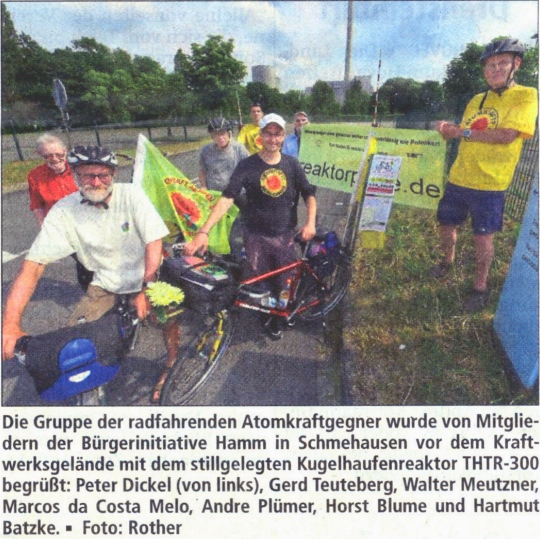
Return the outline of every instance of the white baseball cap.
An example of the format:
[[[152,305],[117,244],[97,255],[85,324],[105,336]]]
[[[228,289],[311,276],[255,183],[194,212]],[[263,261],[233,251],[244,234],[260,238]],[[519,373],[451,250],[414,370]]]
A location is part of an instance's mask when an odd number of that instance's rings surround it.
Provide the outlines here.
[[[265,127],[272,123],[274,123],[278,125],[283,129],[285,129],[286,122],[285,121],[282,117],[274,113],[270,113],[270,114],[265,115],[260,122],[259,127],[262,131]]]

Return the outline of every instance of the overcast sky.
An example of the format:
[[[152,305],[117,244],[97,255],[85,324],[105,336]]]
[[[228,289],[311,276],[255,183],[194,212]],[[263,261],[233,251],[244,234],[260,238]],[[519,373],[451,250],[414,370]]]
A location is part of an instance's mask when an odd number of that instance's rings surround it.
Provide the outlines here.
[[[246,63],[249,74],[245,82],[251,81],[251,66],[260,64],[274,66],[281,81],[281,91],[303,89],[318,80],[338,80],[343,79],[347,20],[347,2],[263,2],[7,2],[16,30],[28,34],[49,51],[70,46],[72,41],[83,36],[92,37],[111,48],[121,48],[133,55],[146,55],[155,59],[168,71],[172,71],[174,55],[179,47],[188,54],[192,43],[203,44],[209,34],[218,34],[235,41],[235,57]],[[424,80],[443,80],[447,63],[463,51],[467,43],[475,42],[483,44],[500,35],[511,35],[530,45],[538,26],[538,3],[534,1],[445,1],[367,1],[355,2],[352,75],[371,75],[374,87],[376,83],[379,51],[383,51],[381,81],[398,76]]]

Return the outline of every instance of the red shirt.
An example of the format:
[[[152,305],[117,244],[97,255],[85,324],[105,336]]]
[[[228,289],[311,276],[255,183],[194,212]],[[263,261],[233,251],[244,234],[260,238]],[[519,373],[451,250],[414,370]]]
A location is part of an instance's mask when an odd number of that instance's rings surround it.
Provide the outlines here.
[[[66,170],[61,174],[56,174],[45,164],[39,166],[31,170],[28,175],[28,181],[30,200],[30,210],[43,209],[46,214],[57,201],[78,190],[78,189],[69,166],[66,161]]]

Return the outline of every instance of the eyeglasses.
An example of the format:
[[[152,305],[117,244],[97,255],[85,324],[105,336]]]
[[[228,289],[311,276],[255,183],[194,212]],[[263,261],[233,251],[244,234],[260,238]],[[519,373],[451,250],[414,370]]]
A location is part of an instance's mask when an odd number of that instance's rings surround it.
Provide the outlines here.
[[[309,121],[305,118],[296,118],[295,121],[295,123],[306,123]]]
[[[94,180],[94,178],[98,178],[101,183],[108,183],[111,181],[112,175],[110,174],[83,174],[78,176],[81,181],[85,182],[89,182]]]
[[[484,66],[484,70],[491,72],[493,72],[497,70],[504,69],[511,65],[513,61],[507,60],[506,61],[502,61],[495,63],[485,64]]]
[[[55,158],[58,159],[64,159],[66,154],[64,153],[51,153],[41,156],[46,160],[51,160]]]

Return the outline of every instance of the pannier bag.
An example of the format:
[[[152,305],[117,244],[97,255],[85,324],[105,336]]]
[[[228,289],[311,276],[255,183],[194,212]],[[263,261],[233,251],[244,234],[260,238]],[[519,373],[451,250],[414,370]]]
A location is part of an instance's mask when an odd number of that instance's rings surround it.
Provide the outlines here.
[[[23,344],[20,350],[25,356],[25,367],[32,377],[37,391],[43,400],[58,401],[66,399],[104,384],[113,378],[119,369],[121,360],[125,357],[127,350],[127,334],[121,315],[115,310],[111,310],[95,322],[86,322],[40,335],[23,337]]]
[[[331,231],[318,231],[316,236],[311,240],[307,251],[306,256],[318,277],[322,278],[330,276],[334,271],[339,258],[340,248],[340,242],[335,232]]]
[[[164,259],[160,272],[160,280],[181,288],[185,294],[184,303],[186,307],[202,314],[213,315],[230,306],[234,303],[238,287],[231,275],[226,269],[216,264],[210,263],[198,257],[192,256],[179,256],[177,257]]]

